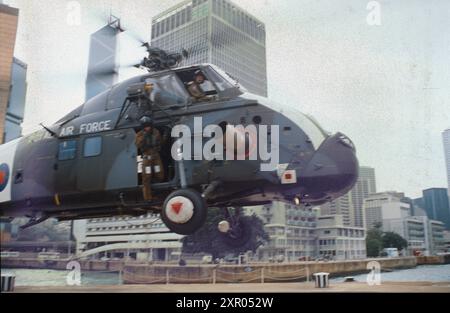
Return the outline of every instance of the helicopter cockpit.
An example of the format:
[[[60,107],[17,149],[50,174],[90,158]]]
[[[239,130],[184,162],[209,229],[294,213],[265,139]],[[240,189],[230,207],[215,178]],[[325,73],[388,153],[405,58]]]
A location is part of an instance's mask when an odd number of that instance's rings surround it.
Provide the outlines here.
[[[213,65],[207,64],[203,65],[187,67],[174,70],[159,72],[153,74],[144,80],[148,83],[152,83],[158,91],[155,95],[159,103],[163,105],[168,104],[174,105],[185,104],[192,104],[207,101],[218,101],[235,97],[243,93],[242,88],[239,84],[223,71]],[[200,86],[205,96],[200,99],[193,98],[188,89],[189,84],[193,82],[195,74],[200,72],[203,75],[204,79]]]

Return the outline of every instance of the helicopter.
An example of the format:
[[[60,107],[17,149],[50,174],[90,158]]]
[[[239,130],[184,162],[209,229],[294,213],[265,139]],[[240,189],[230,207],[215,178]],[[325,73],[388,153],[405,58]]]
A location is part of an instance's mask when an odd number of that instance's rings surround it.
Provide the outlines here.
[[[25,228],[54,217],[60,221],[126,215],[140,215],[151,212],[158,213],[169,230],[182,235],[192,234],[205,224],[208,207],[218,207],[224,210],[226,218],[217,227],[230,242],[243,243],[247,234],[241,218],[242,207],[266,204],[275,201],[283,201],[311,207],[331,201],[348,192],[355,185],[358,175],[358,163],[354,143],[342,133],[331,134],[323,129],[315,119],[300,112],[296,107],[278,104],[268,99],[250,93],[226,72],[212,64],[179,66],[181,61],[188,57],[189,52],[172,53],[144,44],[149,55],[136,67],[146,68],[147,72],[119,83],[89,100],[61,118],[52,125],[0,146],[0,213],[2,217],[29,217]],[[136,134],[143,128],[139,120],[144,116],[150,116],[154,126],[162,133],[172,133],[160,152],[166,175],[163,181],[152,181],[153,199],[147,202],[142,195],[142,154],[135,144]],[[201,151],[211,141],[212,133],[216,134],[215,143],[226,143],[227,156],[242,156],[236,159],[221,157],[201,158]],[[192,98],[186,86],[199,71],[208,83],[204,88],[205,98],[198,100]],[[261,137],[246,131],[247,127],[253,127],[265,135],[271,153],[277,154],[271,161],[257,153],[260,148],[254,144]],[[183,134],[184,144],[191,143],[199,149],[189,149],[180,146],[180,138],[173,137],[174,130],[181,128],[187,132]],[[223,146],[218,145],[213,152],[223,152]],[[208,137],[202,132],[213,125]],[[234,138],[236,142],[229,145],[228,138]],[[232,128],[235,124],[244,128]],[[239,142],[244,148],[239,151]]]

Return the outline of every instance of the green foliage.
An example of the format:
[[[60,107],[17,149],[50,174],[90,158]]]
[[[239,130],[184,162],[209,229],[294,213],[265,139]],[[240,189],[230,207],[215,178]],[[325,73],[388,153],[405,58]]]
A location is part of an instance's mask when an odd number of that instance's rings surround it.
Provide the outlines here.
[[[367,231],[366,242],[366,246],[367,256],[370,257],[377,257],[379,256],[382,249],[382,233],[379,228],[376,227]]]
[[[199,229],[196,233],[183,238],[183,253],[210,253],[213,257],[213,259],[222,258],[228,255],[232,254],[236,256],[250,250],[255,252],[257,248],[269,240],[269,235],[265,232],[263,222],[256,215],[248,216],[242,215],[240,218],[245,220],[245,224],[248,225],[250,234],[250,240],[241,246],[232,246],[227,243],[227,240],[224,240],[224,235],[217,228],[218,223],[226,218],[225,217],[219,208],[209,208],[208,213],[207,220],[204,226]]]
[[[407,247],[407,241],[402,237],[398,234],[394,232],[381,232],[381,225],[374,225],[374,228],[367,231],[366,242],[366,249],[368,257],[376,257],[384,255],[382,251],[385,248],[397,248],[399,251]]]
[[[403,237],[398,234],[394,232],[385,232],[382,237],[383,247],[384,248],[397,248],[398,250],[399,251],[407,247],[407,241]]]

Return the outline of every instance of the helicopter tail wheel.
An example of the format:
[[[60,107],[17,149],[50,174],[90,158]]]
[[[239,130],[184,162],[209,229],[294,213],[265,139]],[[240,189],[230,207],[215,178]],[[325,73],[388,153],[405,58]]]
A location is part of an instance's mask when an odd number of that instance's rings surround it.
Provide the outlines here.
[[[190,189],[182,189],[173,192],[167,197],[164,203],[161,214],[161,218],[167,227],[172,231],[179,234],[186,235],[192,234],[202,226],[206,220],[207,208],[203,199],[197,191]]]

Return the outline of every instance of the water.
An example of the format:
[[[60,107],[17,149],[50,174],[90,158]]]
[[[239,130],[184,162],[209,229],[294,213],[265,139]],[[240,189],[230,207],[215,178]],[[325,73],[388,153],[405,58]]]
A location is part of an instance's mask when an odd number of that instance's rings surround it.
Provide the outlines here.
[[[393,272],[385,273],[381,273],[381,281],[421,281],[444,282],[450,282],[450,264],[444,265],[424,265],[411,269],[397,270]],[[66,278],[70,271],[58,270],[36,269],[2,269],[1,273],[15,273],[16,277],[16,286],[63,286],[67,285]],[[96,272],[82,271],[81,282],[82,285],[116,285],[121,284],[119,273],[115,272]],[[367,274],[362,274],[353,276],[357,282],[366,282],[366,278]],[[338,283],[344,281],[343,277],[330,279],[330,281]]]
[[[415,268],[410,269],[396,270],[392,272],[381,272],[381,281],[419,281],[442,282],[450,282],[450,264],[446,264],[444,265],[425,265],[419,266]],[[349,276],[353,276],[356,281],[361,282],[366,282],[367,274],[363,274],[359,275],[347,275]],[[343,282],[344,278],[342,277],[334,278],[329,281],[336,282]]]
[[[2,269],[0,273],[13,273],[16,275],[15,286],[67,286],[67,276],[70,271],[60,270],[34,269]],[[121,284],[120,278],[118,272],[96,272],[82,271],[81,276],[81,285],[116,285]]]

